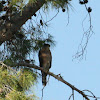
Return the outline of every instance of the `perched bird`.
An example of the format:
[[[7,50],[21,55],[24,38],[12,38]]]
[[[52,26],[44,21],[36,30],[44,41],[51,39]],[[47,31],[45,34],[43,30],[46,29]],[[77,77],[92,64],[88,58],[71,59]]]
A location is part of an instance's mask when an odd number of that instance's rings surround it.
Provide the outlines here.
[[[40,49],[39,53],[38,57],[39,55],[39,59],[40,67],[42,67],[47,73],[51,67],[52,55],[51,56],[50,45],[48,44],[44,44],[42,48]],[[46,79],[47,74],[45,72],[41,71],[42,75],[42,83],[45,87],[47,82]]]

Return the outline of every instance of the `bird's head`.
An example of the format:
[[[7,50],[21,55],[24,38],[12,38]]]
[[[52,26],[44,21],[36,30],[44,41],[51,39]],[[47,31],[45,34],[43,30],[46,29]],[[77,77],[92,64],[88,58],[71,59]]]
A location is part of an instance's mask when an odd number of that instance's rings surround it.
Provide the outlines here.
[[[49,44],[45,44],[44,43],[43,48],[48,49],[50,48],[50,45]]]

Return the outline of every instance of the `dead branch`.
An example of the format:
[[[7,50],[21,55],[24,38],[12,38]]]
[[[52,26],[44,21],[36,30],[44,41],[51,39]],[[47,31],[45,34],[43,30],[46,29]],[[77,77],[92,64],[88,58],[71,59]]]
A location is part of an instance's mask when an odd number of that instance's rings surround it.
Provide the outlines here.
[[[25,66],[30,68],[34,68],[35,69],[40,70],[46,73],[50,76],[51,76],[60,81],[71,88],[72,89],[72,93],[69,98],[68,100],[70,100],[73,95],[73,100],[74,100],[74,91],[75,91],[82,95],[84,99],[85,97],[86,100],[90,100],[89,97],[92,98],[97,99],[95,100],[100,99],[100,97],[96,97],[90,90],[80,90],[65,80],[63,78],[60,74],[55,75],[54,73],[45,71],[44,69],[36,65],[27,63],[21,63],[13,65],[9,68],[18,66],[24,66],[25,68]],[[3,65],[0,67],[6,67],[8,68],[10,67],[6,65],[1,61],[0,61],[0,65]],[[89,92],[93,95],[91,96],[92,95],[87,95],[85,92],[85,91]],[[42,92],[42,96],[41,100],[43,99],[43,91],[44,87],[43,86]],[[1,90],[2,90],[2,89],[1,88]]]
[[[57,75],[53,74],[55,73],[50,72],[46,72],[44,69],[33,64],[25,63],[21,63],[14,65],[17,66],[25,66],[31,68],[37,69],[43,71],[49,75],[60,81],[70,87],[71,89],[76,91],[83,96],[86,100],[90,100],[85,93],[74,86],[68,82],[64,80],[61,76]]]
[[[94,33],[92,23],[91,14],[92,10],[91,7],[87,7],[87,6],[88,5],[84,4],[86,10],[88,14],[86,16],[83,20],[82,22],[83,34],[81,41],[80,45],[79,43],[78,49],[76,53],[73,57],[73,59],[77,59],[82,60],[84,57],[84,55],[87,56],[84,54],[88,52],[86,51],[89,41],[89,40]],[[87,17],[89,18],[89,27],[85,32],[84,25],[83,24]]]

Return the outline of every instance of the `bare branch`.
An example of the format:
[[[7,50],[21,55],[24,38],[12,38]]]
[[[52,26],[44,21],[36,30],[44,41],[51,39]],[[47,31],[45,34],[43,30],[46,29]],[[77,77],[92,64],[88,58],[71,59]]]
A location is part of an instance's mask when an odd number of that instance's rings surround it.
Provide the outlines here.
[[[85,53],[86,53],[86,50],[89,42],[89,40],[94,33],[94,31],[93,32],[92,19],[91,19],[91,14],[90,13],[91,13],[92,9],[90,7],[87,7],[87,5],[85,4],[85,8],[88,14],[86,15],[86,17],[83,19],[83,21],[82,21],[82,28],[83,28],[83,32],[84,32],[82,37],[82,36],[81,43],[79,44],[78,50],[77,50],[77,53],[73,56],[73,59],[76,59],[76,58],[80,60],[82,60]],[[84,29],[84,25],[83,24],[87,17],[89,18],[89,28],[85,31],[85,29]],[[89,9],[91,9],[89,10]],[[91,10],[91,11],[90,10]],[[86,56],[86,55],[85,56]]]
[[[40,70],[46,73],[50,76],[51,76],[60,81],[71,88],[72,89],[72,93],[69,98],[68,100],[72,99],[70,98],[73,97],[73,100],[75,99],[74,96],[74,91],[75,91],[82,95],[84,99],[85,97],[86,100],[90,100],[89,97],[92,98],[97,99],[95,100],[100,99],[100,97],[96,97],[90,90],[82,90],[82,91],[77,88],[68,82],[64,80],[62,76],[60,74],[56,75],[54,73],[45,71],[42,67],[37,66],[33,64],[25,63],[21,63],[13,65],[11,67],[22,66],[26,67],[25,66],[30,68],[34,68],[35,69]],[[2,66],[0,67],[8,67],[8,68],[10,67],[4,64],[4,63],[0,61],[0,63]],[[84,92],[86,91],[92,94],[92,96],[90,95],[88,95]],[[43,99],[43,92],[44,86],[42,90],[42,95],[41,100]],[[1,88],[1,90],[2,90],[2,89]]]
[[[86,96],[93,98],[95,98],[95,100],[100,99],[100,97],[96,97],[93,92],[92,92],[89,90],[82,90],[85,91],[89,92],[92,96],[88,95]]]
[[[46,72],[44,69],[33,64],[24,63],[20,63],[15,65],[16,66],[26,66],[30,68],[34,68],[42,71],[53,77],[58,80],[70,87],[71,89],[76,91],[83,96],[86,100],[90,100],[84,92],[75,87],[71,84],[63,79],[61,76],[57,75],[53,74],[55,73],[50,72]]]
[[[71,100],[71,97],[74,95],[72,94],[71,94],[68,100]]]

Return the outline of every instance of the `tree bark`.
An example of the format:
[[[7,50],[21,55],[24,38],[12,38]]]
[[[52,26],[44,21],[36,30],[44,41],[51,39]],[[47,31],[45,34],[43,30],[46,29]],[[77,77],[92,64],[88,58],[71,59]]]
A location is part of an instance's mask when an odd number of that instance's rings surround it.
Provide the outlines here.
[[[22,15],[20,12],[15,14],[15,15],[12,16],[10,21],[7,21],[4,25],[0,26],[0,46],[3,42],[8,41],[13,38],[13,36],[16,32],[19,28],[20,29],[23,24],[25,24],[26,21],[32,17],[30,16],[32,16],[42,7],[45,2],[45,0],[38,0],[34,3],[29,4],[31,3],[26,4],[28,5],[24,7],[22,13]]]

